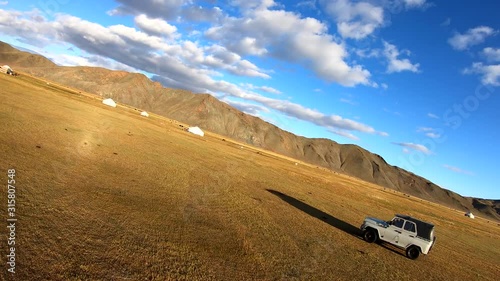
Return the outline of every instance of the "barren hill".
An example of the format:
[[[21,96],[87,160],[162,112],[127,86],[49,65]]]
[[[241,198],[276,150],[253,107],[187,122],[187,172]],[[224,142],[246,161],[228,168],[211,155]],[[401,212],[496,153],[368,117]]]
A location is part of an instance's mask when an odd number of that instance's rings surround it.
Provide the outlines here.
[[[199,126],[210,131],[268,150],[354,177],[414,196],[465,211],[479,212],[490,218],[500,219],[500,201],[463,197],[451,191],[443,189],[426,179],[395,166],[389,165],[382,157],[355,145],[342,145],[327,139],[312,139],[294,135],[260,119],[246,114],[207,94],[195,94],[185,90],[165,88],[158,82],[154,82],[142,74],[124,72],[92,67],[68,67],[58,66],[41,56],[19,51],[4,43],[0,43],[0,64],[8,64],[16,70],[21,70],[36,76],[104,97],[111,97],[116,101],[186,123]]]

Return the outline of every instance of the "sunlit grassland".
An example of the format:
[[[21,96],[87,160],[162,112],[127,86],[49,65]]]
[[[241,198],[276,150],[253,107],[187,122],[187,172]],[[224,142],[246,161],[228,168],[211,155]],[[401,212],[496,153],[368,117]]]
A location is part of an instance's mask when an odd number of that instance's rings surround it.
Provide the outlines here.
[[[23,75],[19,77],[0,76],[0,180],[7,183],[6,170],[16,168],[18,194],[18,252],[16,280],[360,280],[496,280],[500,274],[500,228],[497,222],[480,219],[468,219],[460,212],[313,166],[257,149],[208,132],[204,138],[187,133],[176,121],[152,114],[150,118],[141,117],[138,110],[127,106],[107,107],[95,97]],[[357,236],[357,229],[366,215],[390,219],[394,213],[405,213],[435,223],[438,240],[430,254],[415,261],[407,259],[402,251],[387,246],[366,243]],[[1,249],[3,258],[8,253],[5,239]],[[6,219],[6,207],[0,207],[0,216]],[[6,199],[6,190],[2,189],[1,197]],[[13,277],[4,270],[1,276]]]

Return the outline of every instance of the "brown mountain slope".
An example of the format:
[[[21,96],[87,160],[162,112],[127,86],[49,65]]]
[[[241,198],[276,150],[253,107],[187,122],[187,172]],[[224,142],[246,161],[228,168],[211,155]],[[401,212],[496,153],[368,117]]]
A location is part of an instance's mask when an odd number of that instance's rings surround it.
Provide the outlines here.
[[[1,56],[0,63],[1,65],[8,64],[12,64],[18,67],[48,67],[57,66],[53,62],[46,58],[42,56],[20,51],[16,49],[11,46],[0,41],[0,52]]]
[[[3,43],[0,43],[0,64],[8,64],[12,67],[40,77],[105,97],[111,97],[116,101],[149,111],[223,135],[278,153],[338,172],[344,173],[367,181],[411,195],[465,211],[470,210],[481,213],[490,218],[500,219],[499,201],[463,197],[451,191],[442,188],[421,177],[395,166],[391,166],[381,157],[355,145],[342,145],[327,139],[311,139],[294,135],[260,119],[246,114],[207,94],[194,94],[184,90],[164,88],[160,83],[153,81],[141,74],[90,67],[65,67],[57,66],[43,57],[19,51]]]

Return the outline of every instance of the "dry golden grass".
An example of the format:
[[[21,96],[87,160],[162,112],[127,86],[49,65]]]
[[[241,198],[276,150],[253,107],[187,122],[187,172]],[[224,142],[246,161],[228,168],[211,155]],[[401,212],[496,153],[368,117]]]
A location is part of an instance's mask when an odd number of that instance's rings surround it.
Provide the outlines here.
[[[325,170],[253,148],[210,133],[203,138],[187,133],[174,121],[155,115],[144,119],[135,109],[124,106],[115,109],[103,105],[94,97],[26,76],[14,77],[0,75],[0,156],[1,181],[7,183],[7,168],[17,169],[18,193],[18,254],[16,280],[372,280],[497,280],[500,275],[500,234],[498,222],[466,218],[460,212]],[[388,246],[366,243],[358,237],[358,227],[366,215],[390,219],[394,213],[410,214],[436,224],[437,243],[429,255],[414,261],[407,259],[402,251]],[[5,239],[0,250],[3,257],[8,253]],[[0,216],[6,219],[6,206],[2,204]],[[6,202],[6,189],[2,187],[1,200]],[[0,276],[5,279],[13,277],[4,270]]]

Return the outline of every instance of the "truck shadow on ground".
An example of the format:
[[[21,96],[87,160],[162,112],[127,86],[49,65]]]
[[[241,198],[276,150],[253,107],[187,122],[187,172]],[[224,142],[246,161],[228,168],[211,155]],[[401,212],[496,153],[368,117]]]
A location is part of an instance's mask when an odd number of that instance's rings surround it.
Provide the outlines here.
[[[270,189],[266,189],[266,190],[292,206],[302,211],[307,214],[320,220],[330,225],[351,235],[357,238],[362,239],[362,234],[359,228],[348,223],[331,215],[320,210],[297,199],[275,190]]]
[[[322,221],[359,239],[363,240],[363,234],[359,228],[348,223],[329,214],[314,207],[295,198],[278,191],[270,189],[266,189],[266,190],[292,206],[304,212],[305,213]],[[396,254],[406,256],[398,250],[391,246],[379,241],[377,244]]]

